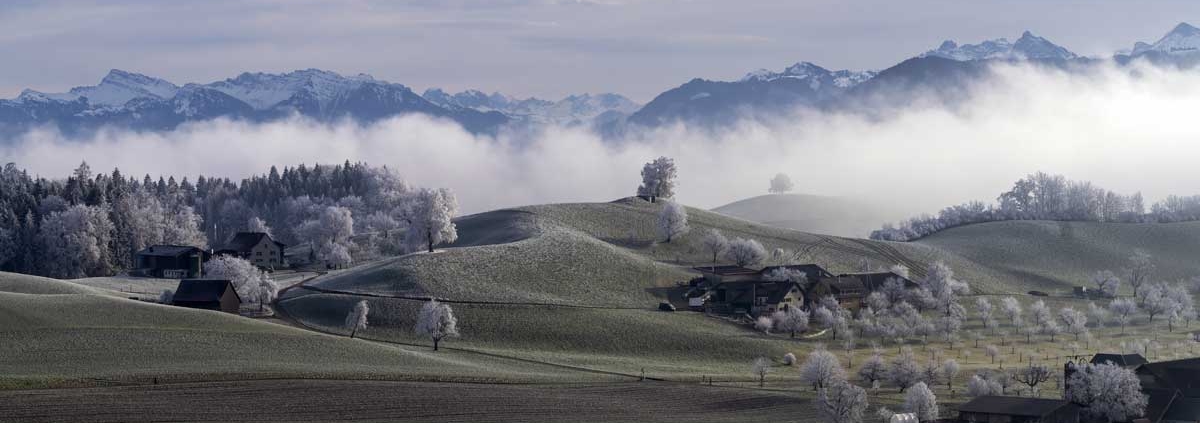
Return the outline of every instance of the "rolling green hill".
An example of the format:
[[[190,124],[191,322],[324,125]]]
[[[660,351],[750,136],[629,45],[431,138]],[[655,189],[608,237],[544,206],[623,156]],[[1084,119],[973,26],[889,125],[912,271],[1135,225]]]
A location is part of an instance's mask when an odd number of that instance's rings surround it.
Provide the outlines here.
[[[899,209],[893,204],[879,204],[859,199],[801,194],[769,194],[738,201],[715,208],[711,211],[768,225],[800,231],[833,235],[865,238],[874,230],[879,228],[884,222],[894,222],[911,216],[915,210]]]

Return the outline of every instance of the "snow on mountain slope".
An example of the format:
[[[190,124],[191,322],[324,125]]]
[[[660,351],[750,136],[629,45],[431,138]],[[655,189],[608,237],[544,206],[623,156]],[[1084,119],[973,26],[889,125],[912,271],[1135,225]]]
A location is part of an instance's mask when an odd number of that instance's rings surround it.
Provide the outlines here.
[[[265,110],[300,95],[316,99],[319,105],[325,106],[337,99],[338,96],[355,89],[366,83],[383,83],[365,74],[347,77],[333,72],[314,69],[309,69],[280,74],[254,73],[244,73],[235,78],[215,82],[207,86],[245,102],[257,110]]]
[[[944,41],[938,48],[922,54],[918,57],[939,57],[959,61],[970,61],[998,59],[1003,60],[1073,59],[1079,57],[1076,54],[1041,37],[1035,35],[1026,30],[1019,39],[1014,43],[1005,38],[986,40],[978,44],[966,44],[960,45],[951,40]]]
[[[176,85],[164,80],[147,76],[140,74],[113,69],[104,77],[98,85],[77,87],[73,88],[66,93],[39,93],[28,89],[19,99],[33,99],[37,98],[66,101],[72,101],[82,98],[86,98],[89,104],[100,106],[121,106],[133,99],[145,97],[160,99],[171,99],[180,88]]]
[[[1154,52],[1172,55],[1189,55],[1195,53],[1200,52],[1200,29],[1197,28],[1187,23],[1180,23],[1173,29],[1156,42],[1152,44],[1147,44],[1143,42],[1136,43],[1131,53],[1134,56],[1142,55],[1147,53]]]
[[[813,90],[818,90],[823,86],[831,85],[838,88],[849,88],[870,79],[876,75],[876,71],[855,71],[845,70],[831,71],[810,62],[800,62],[786,68],[781,72],[775,72],[764,69],[760,69],[749,73],[740,80],[740,82],[749,82],[753,81],[766,82],[784,78],[790,78],[800,80],[807,80]]]

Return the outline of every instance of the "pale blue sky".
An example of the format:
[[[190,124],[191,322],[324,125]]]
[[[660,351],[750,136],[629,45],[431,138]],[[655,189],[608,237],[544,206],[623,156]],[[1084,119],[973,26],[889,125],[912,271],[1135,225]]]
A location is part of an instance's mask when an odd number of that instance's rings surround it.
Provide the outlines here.
[[[735,79],[756,68],[779,69],[803,59],[831,68],[878,69],[937,46],[944,39],[970,42],[999,37],[1017,38],[1025,28],[1081,54],[1104,55],[1139,41],[1153,41],[1183,20],[1200,25],[1200,3],[1192,0],[1004,0],[803,0],[799,1],[715,0],[431,0],[371,1],[253,0],[231,1],[6,1],[0,4],[0,98],[14,97],[23,87],[52,92],[95,83],[112,67],[163,77],[177,83],[214,81],[246,71],[275,72],[314,67],[350,74],[363,73],[416,88],[442,87],[454,91],[469,88],[551,98],[582,92],[618,92],[643,102],[692,78]]]

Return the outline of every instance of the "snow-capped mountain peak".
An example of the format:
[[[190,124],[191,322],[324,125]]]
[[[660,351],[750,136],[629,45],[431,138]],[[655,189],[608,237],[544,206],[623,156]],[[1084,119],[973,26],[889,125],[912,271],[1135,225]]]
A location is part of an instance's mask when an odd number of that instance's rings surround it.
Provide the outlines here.
[[[422,95],[426,100],[444,107],[470,108],[480,110],[496,111],[532,122],[566,124],[573,124],[589,121],[602,114],[609,112],[631,114],[641,106],[621,95],[611,93],[570,95],[558,101],[549,101],[532,97],[524,99],[519,99],[497,92],[486,94],[478,90],[466,90],[458,93],[450,94],[439,88],[429,88]]]
[[[280,74],[256,73],[243,73],[237,77],[212,83],[207,86],[247,103],[257,110],[265,110],[299,95],[313,98],[321,105],[327,105],[341,94],[369,83],[387,83],[374,79],[371,75],[363,74],[347,77],[334,72],[315,69],[306,69]]]
[[[1178,55],[1191,54],[1200,52],[1200,28],[1197,28],[1187,23],[1180,23],[1169,32],[1156,42],[1152,44],[1148,44],[1140,42],[1135,45],[1131,54],[1135,56],[1151,52],[1156,52],[1171,55]]]
[[[100,106],[121,106],[133,99],[140,98],[168,99],[174,96],[179,87],[174,84],[164,80],[136,73],[115,69],[111,69],[98,85],[74,87],[65,93],[44,93],[28,90],[29,96],[24,93],[18,99],[23,101],[39,99],[43,101],[48,100],[74,101],[85,97],[89,104]]]
[[[782,72],[775,72],[764,69],[760,69],[749,73],[739,81],[744,82],[768,82],[784,78],[788,78],[807,81],[812,89],[819,90],[822,86],[829,85],[839,88],[848,88],[863,82],[875,76],[877,72],[871,71],[856,71],[844,70],[832,71],[810,62],[802,61],[785,68]]]
[[[1074,53],[1028,31],[1024,31],[1021,37],[1014,43],[1005,38],[998,38],[981,42],[977,44],[964,44],[960,45],[950,40],[945,41],[936,49],[924,53],[918,57],[940,57],[960,61],[971,61],[996,59],[1009,60],[1046,59],[1072,59],[1079,57]]]

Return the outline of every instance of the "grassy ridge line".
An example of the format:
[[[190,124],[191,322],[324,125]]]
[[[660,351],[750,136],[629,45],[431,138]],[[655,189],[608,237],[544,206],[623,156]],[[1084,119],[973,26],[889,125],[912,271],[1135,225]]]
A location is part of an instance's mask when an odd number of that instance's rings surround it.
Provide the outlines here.
[[[454,304],[488,305],[507,306],[521,306],[588,309],[617,310],[647,310],[647,308],[639,307],[595,306],[571,304],[528,302],[481,301],[475,300],[457,300],[438,297],[367,293],[328,289],[307,285],[300,284],[290,288],[311,291],[320,293],[373,298],[384,298],[424,302],[435,299],[440,302]],[[297,298],[291,297],[279,300],[280,303]]]

